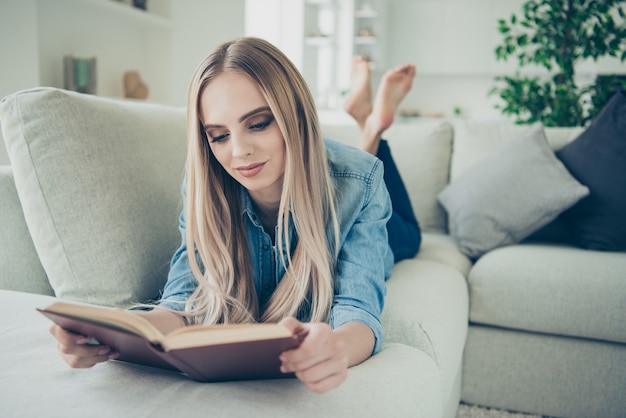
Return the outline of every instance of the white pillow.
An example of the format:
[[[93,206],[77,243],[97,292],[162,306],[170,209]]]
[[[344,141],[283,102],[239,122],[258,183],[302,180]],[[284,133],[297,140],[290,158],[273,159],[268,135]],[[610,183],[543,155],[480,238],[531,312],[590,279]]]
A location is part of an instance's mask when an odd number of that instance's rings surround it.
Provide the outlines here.
[[[58,297],[106,305],[124,306],[157,298],[166,280],[170,258],[181,240],[176,226],[181,205],[180,190],[186,152],[185,110],[152,104],[109,99],[50,88],[36,88],[5,97],[0,105],[0,119],[25,219],[36,249],[54,292]]]

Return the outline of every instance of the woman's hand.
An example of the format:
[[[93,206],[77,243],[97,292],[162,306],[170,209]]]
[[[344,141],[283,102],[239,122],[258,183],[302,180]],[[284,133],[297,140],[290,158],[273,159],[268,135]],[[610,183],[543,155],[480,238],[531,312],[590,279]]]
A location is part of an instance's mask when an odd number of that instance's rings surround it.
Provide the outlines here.
[[[318,393],[326,392],[339,386],[346,380],[348,368],[363,361],[371,355],[374,342],[373,334],[369,327],[360,323],[348,323],[334,330],[326,323],[303,323],[293,318],[286,318],[280,322],[295,334],[306,335],[298,348],[283,352],[280,357],[282,364],[280,369],[284,372],[292,372],[311,390]]]
[[[115,359],[119,356],[119,353],[107,346],[94,344],[92,338],[71,332],[61,328],[58,324],[53,324],[50,328],[50,332],[57,340],[57,346],[60,353],[65,362],[70,366],[74,368],[89,368],[99,363]],[[165,334],[177,328],[184,326],[185,324],[181,316],[165,309],[155,309],[151,311],[128,311],[134,314],[141,315],[149,321]]]
[[[70,366],[74,368],[88,368],[92,367],[96,364],[117,358],[119,354],[108,346],[98,345],[94,345],[91,338],[70,332],[62,328],[58,324],[53,324],[50,328],[50,332],[58,341],[57,346],[60,353],[65,362]]]

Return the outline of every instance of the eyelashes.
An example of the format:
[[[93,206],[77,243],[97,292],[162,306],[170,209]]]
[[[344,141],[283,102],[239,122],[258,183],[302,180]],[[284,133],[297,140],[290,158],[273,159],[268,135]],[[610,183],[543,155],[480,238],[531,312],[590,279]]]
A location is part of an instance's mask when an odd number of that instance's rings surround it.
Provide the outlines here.
[[[260,120],[255,120],[248,125],[247,129],[252,132],[261,132],[268,128],[275,120],[273,115],[265,117]],[[230,135],[230,132],[226,130],[219,130],[209,130],[205,132],[208,139],[210,143],[217,143],[225,141]]]
[[[250,125],[249,129],[255,131],[261,131],[268,127],[274,120],[274,118],[273,117],[269,117],[264,120],[254,124]]]

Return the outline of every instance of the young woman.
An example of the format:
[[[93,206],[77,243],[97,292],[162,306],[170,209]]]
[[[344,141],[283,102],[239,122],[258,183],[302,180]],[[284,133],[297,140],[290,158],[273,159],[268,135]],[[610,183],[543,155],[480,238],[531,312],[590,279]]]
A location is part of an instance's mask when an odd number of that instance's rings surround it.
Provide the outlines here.
[[[391,201],[384,183],[381,161],[361,150],[322,139],[314,103],[305,81],[292,63],[277,48],[258,38],[242,38],[222,45],[199,65],[189,86],[188,117],[189,138],[186,176],[183,186],[185,208],[180,216],[181,246],[173,256],[167,284],[157,310],[139,312],[165,332],[192,323],[280,322],[294,332],[306,336],[299,348],[281,353],[282,371],[294,373],[311,390],[322,393],[338,386],[346,379],[348,367],[364,361],[379,350],[383,339],[380,319],[385,293],[385,280],[389,275],[395,258],[388,243],[387,224],[392,215]],[[51,331],[66,362],[74,367],[89,367],[117,356],[109,347],[88,345],[89,339],[53,326]],[[371,114],[383,120],[388,112],[392,114],[407,90],[391,77],[386,89],[394,94],[381,93]]]

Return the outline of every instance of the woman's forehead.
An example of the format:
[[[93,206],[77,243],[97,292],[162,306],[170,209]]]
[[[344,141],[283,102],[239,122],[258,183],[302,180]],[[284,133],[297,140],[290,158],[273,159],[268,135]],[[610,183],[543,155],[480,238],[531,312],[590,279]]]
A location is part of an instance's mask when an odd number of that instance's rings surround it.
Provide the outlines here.
[[[239,114],[240,116],[254,109],[269,106],[259,87],[249,76],[235,72],[226,72],[221,74],[205,86],[200,95],[199,102],[199,110],[205,124],[211,122],[203,118],[211,119],[220,118],[227,115]]]

